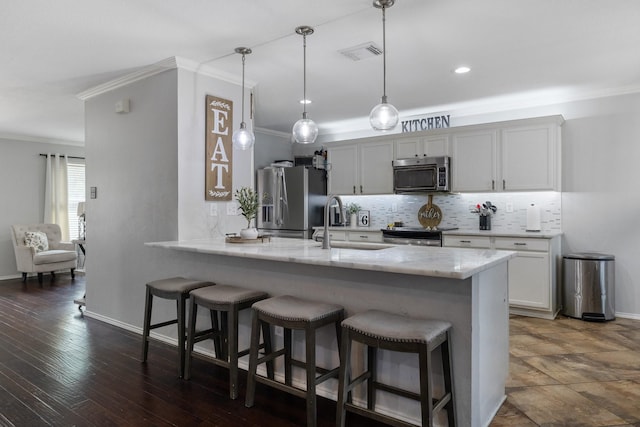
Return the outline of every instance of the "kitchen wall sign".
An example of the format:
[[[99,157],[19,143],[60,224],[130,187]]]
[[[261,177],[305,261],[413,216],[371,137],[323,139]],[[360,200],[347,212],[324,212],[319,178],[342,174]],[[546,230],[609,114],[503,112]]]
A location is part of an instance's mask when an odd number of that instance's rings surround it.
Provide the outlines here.
[[[436,205],[432,203],[433,195],[429,194],[428,197],[428,202],[419,209],[418,216],[419,221],[422,226],[428,229],[437,228],[441,221],[443,217],[441,209]]]
[[[445,128],[450,128],[450,115],[442,115],[440,116],[435,116],[419,118],[407,120],[403,120],[401,123],[402,129],[402,133],[414,132],[426,130],[430,129]]]
[[[233,101],[213,96],[206,95],[205,154],[205,201],[227,201],[232,200],[232,174],[233,156],[231,127],[233,123]]]
[[[369,227],[370,225],[370,211],[368,210],[359,210],[357,218],[358,226],[365,227]]]

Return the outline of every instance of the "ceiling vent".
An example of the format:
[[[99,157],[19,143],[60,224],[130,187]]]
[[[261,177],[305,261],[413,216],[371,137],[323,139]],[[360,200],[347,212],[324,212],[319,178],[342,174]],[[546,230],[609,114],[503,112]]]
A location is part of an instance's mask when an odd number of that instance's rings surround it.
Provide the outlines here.
[[[356,46],[340,50],[338,52],[342,54],[354,61],[358,61],[382,55],[383,52],[381,47],[377,45],[373,42],[369,42]]]

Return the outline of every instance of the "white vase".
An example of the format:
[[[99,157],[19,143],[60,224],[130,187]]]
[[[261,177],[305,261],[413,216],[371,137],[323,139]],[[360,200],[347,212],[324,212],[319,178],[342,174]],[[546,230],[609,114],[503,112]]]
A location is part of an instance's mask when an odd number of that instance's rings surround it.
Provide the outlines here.
[[[241,238],[249,240],[252,240],[257,239],[259,234],[257,229],[254,227],[250,227],[252,228],[245,228],[240,230],[240,234]]]
[[[357,227],[357,215],[356,213],[352,213],[351,215],[350,213],[350,226],[353,227]]]

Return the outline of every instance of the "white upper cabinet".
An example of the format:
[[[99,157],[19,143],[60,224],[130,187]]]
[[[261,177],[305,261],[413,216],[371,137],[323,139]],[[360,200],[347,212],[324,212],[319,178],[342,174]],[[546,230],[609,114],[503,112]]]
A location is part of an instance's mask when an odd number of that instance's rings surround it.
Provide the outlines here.
[[[456,132],[452,136],[452,190],[458,192],[523,191],[541,191],[550,190],[561,191],[560,148],[562,118],[558,116],[549,117],[523,120],[481,126],[482,129]]]
[[[501,142],[502,170],[501,181],[502,190],[508,191],[539,190],[560,190],[559,184],[560,176],[557,170],[557,164],[560,154],[557,148],[557,126],[552,124],[540,124],[540,125],[506,128],[501,130]]]
[[[360,161],[359,165],[360,177],[360,183],[359,194],[393,194],[393,174],[392,161],[394,153],[394,146],[392,141],[380,141],[378,142],[367,142],[359,144]]]
[[[494,129],[486,129],[488,130],[472,131],[453,134],[452,139],[451,171],[452,189],[457,192],[488,192],[495,191],[497,178],[497,144],[498,132]]]
[[[446,135],[437,135],[425,137],[399,139],[395,141],[395,159],[422,157],[449,156],[449,135],[445,134]]]
[[[356,189],[359,184],[358,157],[358,146],[355,144],[338,145],[327,149],[327,160],[330,167],[328,175],[328,193],[331,194],[345,195],[356,194]]]
[[[330,165],[328,185],[329,194],[349,195],[380,194],[393,194],[393,174],[392,163],[394,151],[393,141],[366,141],[361,143],[339,144],[327,148],[328,158]]]

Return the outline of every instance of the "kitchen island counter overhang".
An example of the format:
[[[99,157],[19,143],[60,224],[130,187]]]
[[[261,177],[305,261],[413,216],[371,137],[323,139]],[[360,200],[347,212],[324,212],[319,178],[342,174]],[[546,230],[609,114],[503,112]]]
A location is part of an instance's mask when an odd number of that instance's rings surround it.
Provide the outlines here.
[[[273,296],[287,294],[315,300],[340,304],[345,307],[346,316],[369,309],[380,309],[408,316],[448,320],[452,323],[453,369],[458,425],[487,426],[504,400],[509,363],[508,260],[517,254],[511,251],[397,246],[372,250],[343,248],[321,249],[321,244],[312,240],[276,238],[264,243],[246,244],[228,243],[221,238],[196,240],[146,243],[147,247],[171,249],[173,261],[186,267],[178,272],[186,276],[263,290]],[[382,377],[394,384],[417,388],[417,362],[406,355],[385,352],[379,367]],[[419,405],[401,398],[391,396],[379,402],[382,410],[415,421],[419,420]],[[317,359],[335,367],[339,360],[335,340],[329,332],[318,336]],[[336,400],[337,383],[331,381],[318,393]],[[441,376],[437,373],[435,377],[437,393]],[[357,402],[365,395],[356,393],[353,400]],[[363,354],[355,366],[363,366]]]

